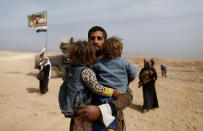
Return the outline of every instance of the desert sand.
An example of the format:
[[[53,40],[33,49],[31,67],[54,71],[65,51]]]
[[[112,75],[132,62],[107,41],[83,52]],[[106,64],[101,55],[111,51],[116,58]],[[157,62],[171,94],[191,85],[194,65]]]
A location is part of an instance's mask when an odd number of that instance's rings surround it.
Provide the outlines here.
[[[134,96],[132,104],[124,110],[124,114],[125,118],[127,131],[195,131],[199,131],[203,130],[203,61],[179,60],[172,59],[154,58],[156,63],[155,65],[158,75],[158,79],[156,83],[156,89],[160,108],[144,113],[141,112],[143,101],[142,89],[137,87],[138,78],[130,84]],[[64,117],[61,113],[58,104],[58,96],[59,88],[62,83],[62,78],[52,78],[49,82],[49,90],[47,94],[43,95],[39,94],[39,82],[35,77],[39,70],[34,69],[34,61],[35,53],[21,53],[4,51],[0,51],[0,131],[68,131],[70,119]],[[136,66],[138,73],[143,66],[143,61],[144,57],[125,57]],[[168,64],[168,78],[161,78],[160,64]]]

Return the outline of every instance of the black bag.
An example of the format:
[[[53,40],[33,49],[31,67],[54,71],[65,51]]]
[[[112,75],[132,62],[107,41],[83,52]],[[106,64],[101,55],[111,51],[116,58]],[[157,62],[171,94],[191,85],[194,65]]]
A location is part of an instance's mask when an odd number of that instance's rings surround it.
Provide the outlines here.
[[[39,80],[43,80],[44,78],[44,72],[40,71],[37,76],[38,81]]]

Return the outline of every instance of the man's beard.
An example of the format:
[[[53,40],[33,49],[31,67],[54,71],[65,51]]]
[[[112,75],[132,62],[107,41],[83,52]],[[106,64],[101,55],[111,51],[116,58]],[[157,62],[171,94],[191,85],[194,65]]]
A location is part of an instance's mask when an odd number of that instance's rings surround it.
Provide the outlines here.
[[[101,50],[97,50],[99,51],[96,51],[96,57],[98,57],[102,55],[102,51]]]

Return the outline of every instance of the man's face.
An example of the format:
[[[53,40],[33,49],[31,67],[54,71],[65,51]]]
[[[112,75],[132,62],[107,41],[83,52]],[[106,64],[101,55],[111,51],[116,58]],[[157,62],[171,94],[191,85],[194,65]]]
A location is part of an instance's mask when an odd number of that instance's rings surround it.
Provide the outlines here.
[[[91,44],[93,44],[97,51],[101,49],[104,43],[104,39],[103,32],[99,31],[95,31],[97,32],[92,32],[89,37],[88,42]]]

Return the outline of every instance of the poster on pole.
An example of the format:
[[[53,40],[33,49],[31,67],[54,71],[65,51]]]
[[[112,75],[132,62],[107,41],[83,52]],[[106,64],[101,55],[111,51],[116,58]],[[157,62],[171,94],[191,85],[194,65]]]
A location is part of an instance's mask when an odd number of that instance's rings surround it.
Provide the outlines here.
[[[41,11],[43,12],[39,12],[34,14],[28,15],[28,26],[31,27],[38,27],[42,25],[47,25],[47,11]]]

